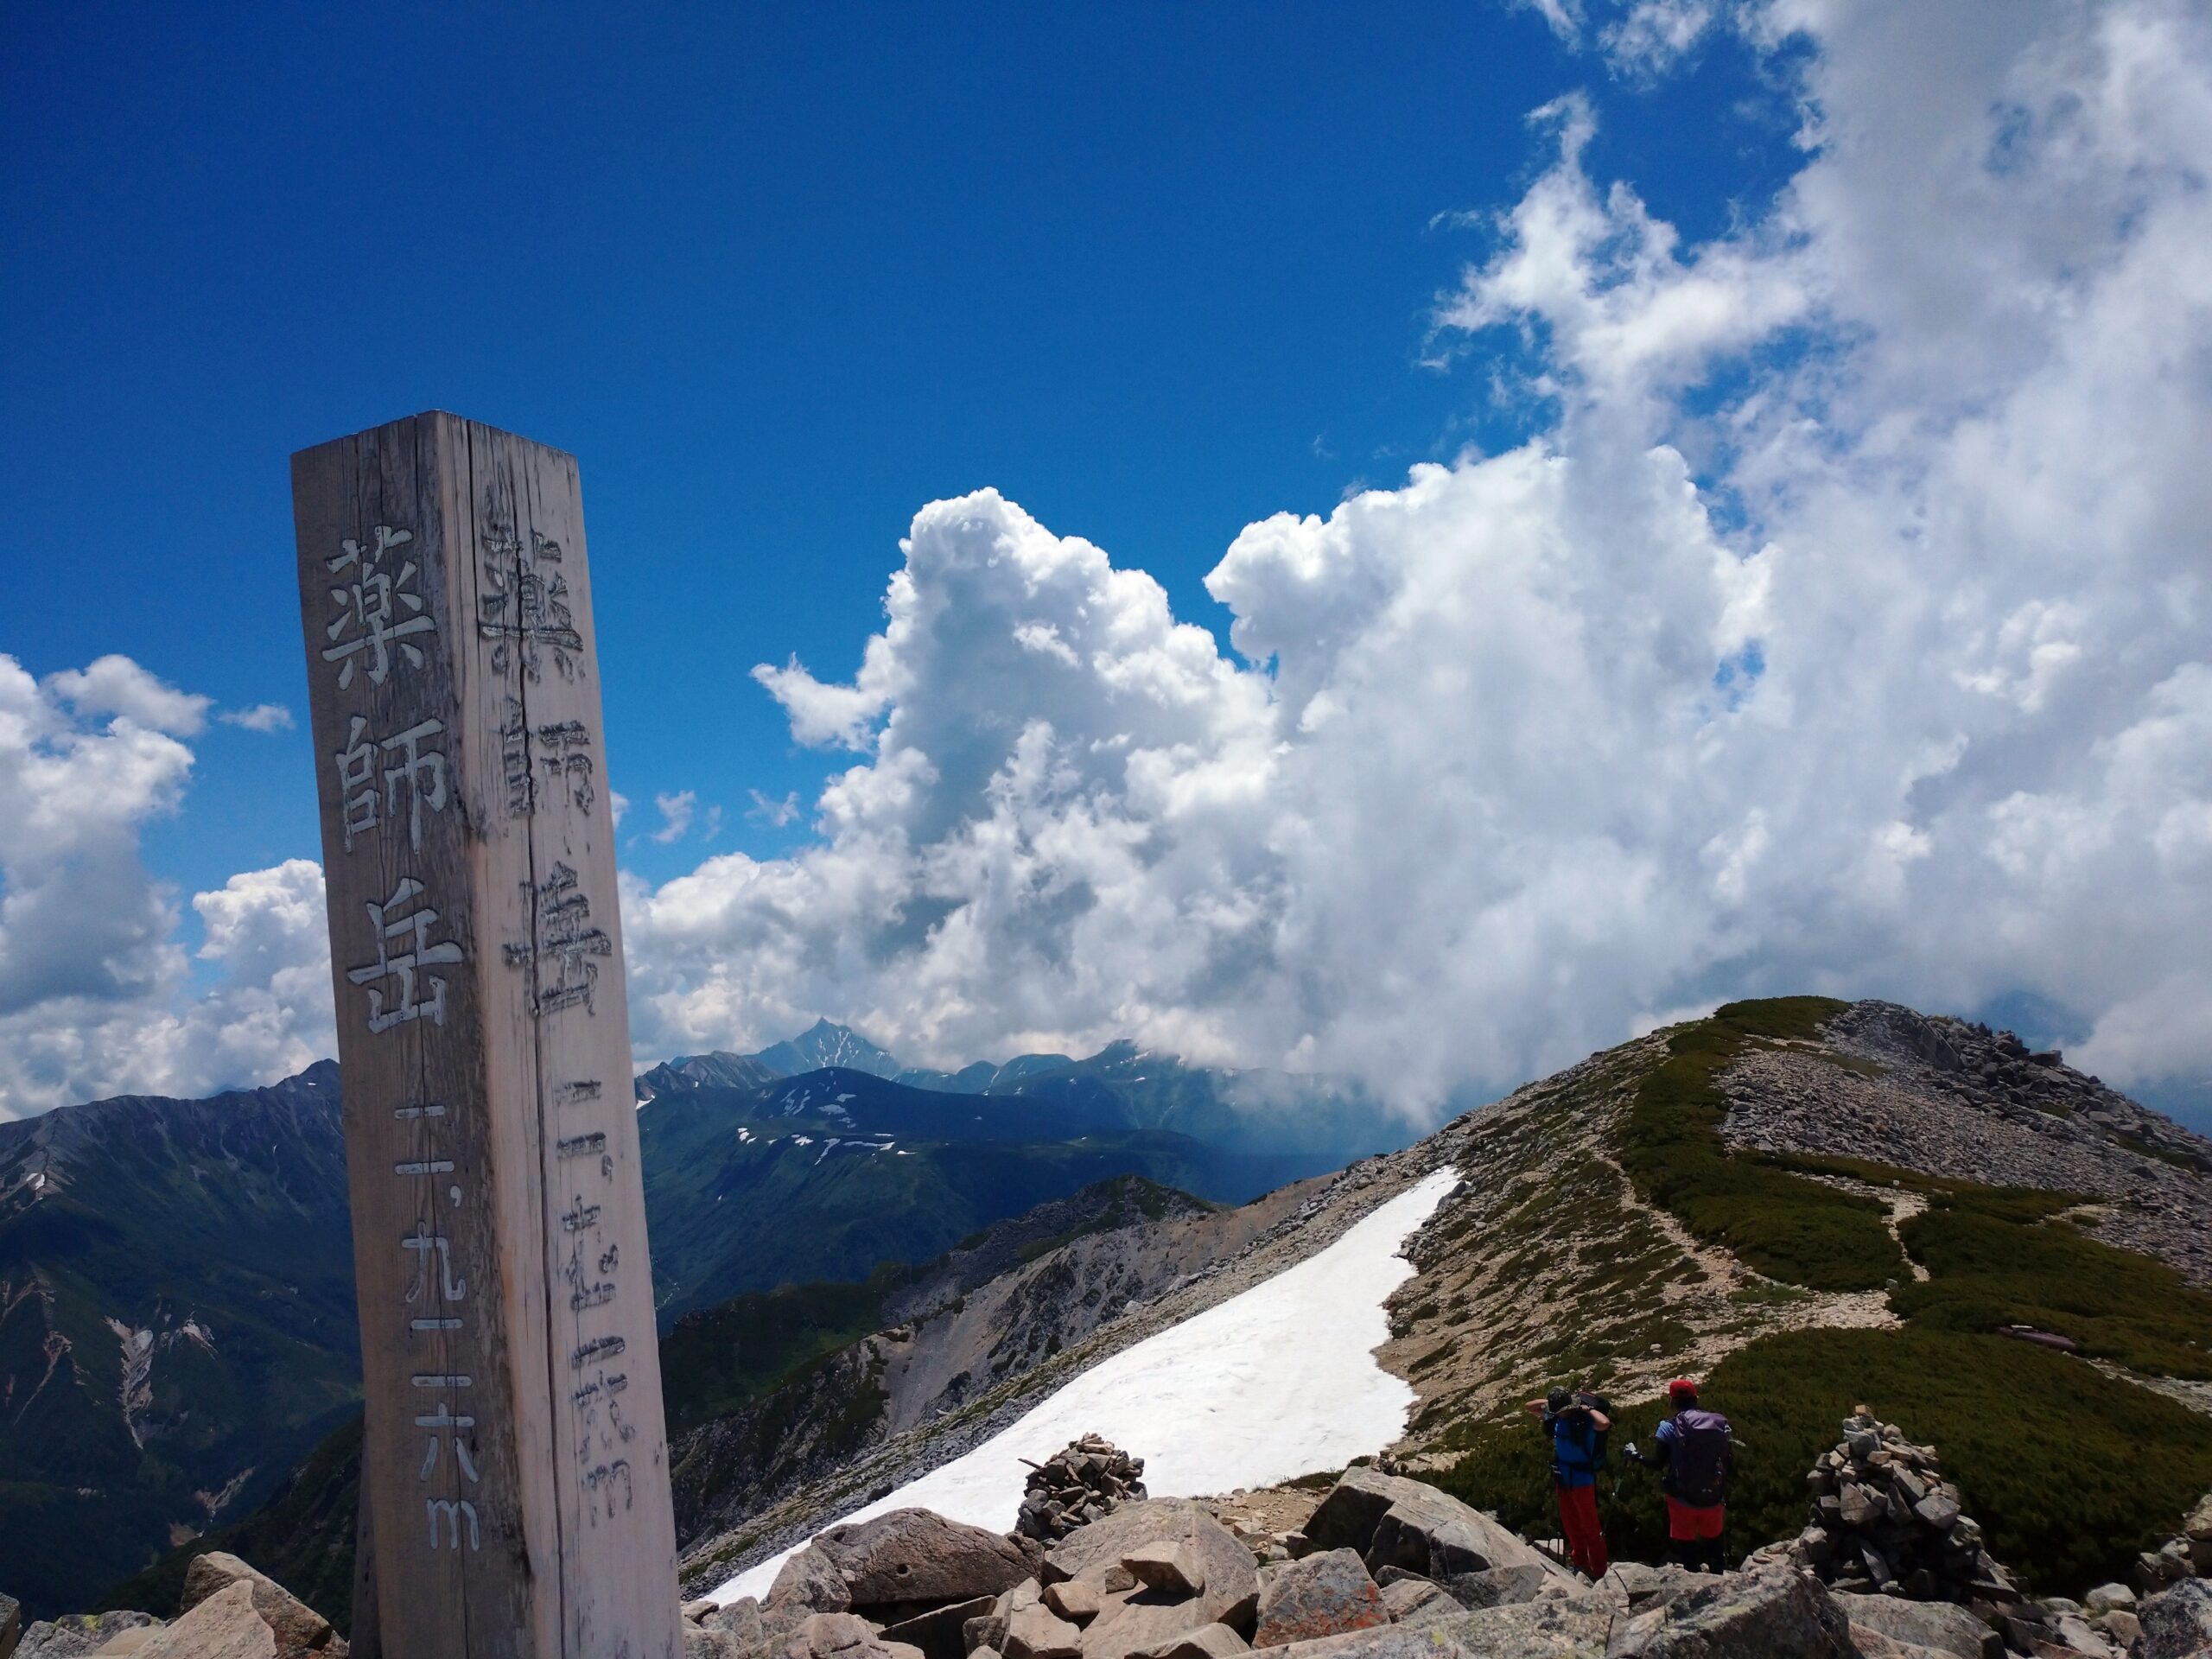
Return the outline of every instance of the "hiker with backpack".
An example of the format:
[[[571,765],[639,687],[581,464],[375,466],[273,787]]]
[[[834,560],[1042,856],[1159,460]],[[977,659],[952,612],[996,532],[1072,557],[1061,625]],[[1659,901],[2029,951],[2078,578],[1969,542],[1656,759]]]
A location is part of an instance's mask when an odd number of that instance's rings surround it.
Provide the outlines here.
[[[1722,1543],[1727,1492],[1733,1465],[1734,1446],[1730,1421],[1721,1414],[1700,1408],[1696,1384],[1689,1379],[1676,1379],[1668,1388],[1672,1414],[1660,1421],[1650,1452],[1642,1452],[1632,1441],[1626,1448],[1627,1455],[1646,1466],[1661,1468],[1673,1557],[1683,1567],[1719,1573],[1726,1570]]]
[[[1575,1565],[1594,1582],[1606,1573],[1610,1561],[1596,1503],[1596,1476],[1606,1460],[1606,1438],[1611,1426],[1609,1403],[1600,1395],[1572,1393],[1564,1388],[1552,1389],[1545,1399],[1527,1402],[1526,1410],[1539,1417],[1552,1449],[1552,1468],[1564,1539]]]

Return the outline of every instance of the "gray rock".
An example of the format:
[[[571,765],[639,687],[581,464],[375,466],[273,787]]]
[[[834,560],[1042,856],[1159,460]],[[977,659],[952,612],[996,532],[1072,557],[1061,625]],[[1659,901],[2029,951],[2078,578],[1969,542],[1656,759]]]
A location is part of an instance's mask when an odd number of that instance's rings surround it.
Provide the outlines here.
[[[2212,1581],[2191,1579],[2141,1601],[2136,1610],[2142,1632],[2133,1659],[2181,1659],[2212,1649]]]
[[[742,1645],[729,1633],[701,1622],[686,1620],[683,1628],[683,1659],[746,1659],[753,1650]]]
[[[1039,1600],[1020,1607],[1008,1615],[1003,1651],[1005,1659],[1079,1659],[1084,1651],[1083,1631],[1075,1624],[1060,1618]]]
[[[836,1562],[818,1543],[811,1543],[794,1553],[778,1573],[763,1605],[772,1624],[782,1622],[776,1616],[795,1608],[813,1613],[834,1613],[848,1611],[853,1605],[849,1587]]]
[[[1848,1618],[1834,1599],[1812,1577],[1789,1568],[1770,1567],[1714,1577],[1634,1618],[1624,1629],[1616,1631],[1605,1650],[1608,1659],[1847,1659],[1852,1651]]]
[[[22,1634],[12,1659],[73,1659],[90,1653],[124,1631],[156,1627],[159,1622],[143,1611],[117,1611],[99,1614],[70,1616],[59,1620],[34,1622]]]
[[[1194,1548],[1184,1539],[1160,1539],[1139,1545],[1122,1556],[1120,1564],[1141,1584],[1151,1589],[1179,1596],[1193,1596],[1205,1590],[1205,1570]]]
[[[1387,1625],[1298,1643],[1273,1651],[1285,1659],[1604,1659],[1609,1636],[1618,1620],[1618,1611],[1585,1598],[1555,1599],[1496,1607],[1423,1624]]]
[[[858,1615],[849,1612],[809,1614],[788,1634],[780,1650],[784,1659],[921,1659],[918,1649],[883,1641],[874,1625]]]
[[[200,1605],[238,1586],[245,1586],[251,1611],[269,1629],[278,1659],[292,1659],[292,1655],[327,1655],[340,1659],[348,1649],[327,1619],[240,1558],[225,1552],[208,1552],[194,1558],[188,1566],[180,1604],[180,1618],[169,1629],[172,1633],[183,1631]],[[150,1643],[140,1651],[149,1655],[170,1652],[197,1655],[197,1648]]]
[[[1392,1621],[1381,1593],[1357,1554],[1348,1547],[1331,1549],[1271,1568],[1261,1585],[1252,1645],[1255,1648],[1277,1647],[1385,1624]]]
[[[743,1597],[702,1616],[702,1626],[729,1636],[736,1642],[738,1652],[747,1653],[766,1645],[769,1639],[760,1602],[753,1597]]]
[[[887,1625],[881,1633],[886,1642],[902,1643],[920,1649],[925,1659],[963,1659],[969,1649],[964,1638],[965,1627],[970,1620],[988,1617],[995,1608],[996,1599],[988,1594],[931,1609]]]
[[[0,1592],[0,1659],[10,1659],[16,1652],[23,1633],[23,1624],[19,1601]]]
[[[1348,1470],[1305,1524],[1305,1535],[1321,1548],[1351,1548],[1361,1554],[1372,1573],[1395,1565],[1440,1581],[1453,1575],[1522,1564],[1557,1571],[1541,1554],[1495,1519],[1425,1484],[1362,1466]]]
[[[2085,1608],[2091,1615],[2099,1615],[2118,1609],[2134,1610],[2138,1599],[2133,1589],[2124,1584],[2109,1583],[2089,1589],[2084,1599]]]
[[[1089,1579],[1069,1579],[1046,1587],[1043,1592],[1044,1603],[1061,1617],[1078,1624],[1085,1624],[1097,1616],[1102,1607],[1104,1586]]]
[[[1464,1608],[1473,1611],[1534,1601],[1553,1575],[1539,1566],[1524,1564],[1446,1576],[1436,1582]]]
[[[1241,1637],[1224,1624],[1210,1624],[1185,1632],[1145,1651],[1139,1659],[1232,1659],[1250,1650]]]
[[[2212,1493],[2208,1493],[2196,1505],[2183,1523],[2183,1534],[2194,1542],[2212,1544]]]
[[[257,1603],[269,1597],[257,1594],[268,1581],[240,1577],[200,1596],[175,1622],[158,1630],[135,1650],[141,1659],[307,1659],[321,1654],[340,1659],[347,1646],[327,1624],[279,1588],[276,1592],[289,1607],[278,1605],[275,1611],[287,1629],[279,1632]],[[300,1639],[301,1631],[320,1622],[321,1639],[310,1646]],[[303,1622],[293,1611],[308,1616]]]
[[[1834,1598],[1853,1626],[1874,1630],[1895,1642],[1907,1643],[1965,1659],[2000,1659],[2005,1648],[1996,1630],[1966,1609],[1953,1604],[1915,1602],[1882,1595],[1861,1595],[1838,1592]]]
[[[1393,1623],[1412,1624],[1431,1623],[1453,1617],[1465,1610],[1441,1586],[1421,1578],[1408,1577],[1381,1587],[1382,1603]]]
[[[823,1552],[843,1576],[851,1606],[862,1608],[905,1603],[959,1600],[995,1595],[1031,1575],[1031,1565],[1020,1548],[1003,1535],[948,1519],[927,1509],[908,1508],[854,1524],[832,1528],[817,1537],[811,1547]]]
[[[1047,1558],[1044,1575],[1054,1582],[1081,1577],[1101,1586],[1101,1610],[1082,1633],[1084,1659],[1127,1659],[1205,1624],[1220,1622],[1241,1631],[1248,1630],[1257,1603],[1258,1580],[1251,1555],[1235,1536],[1200,1507],[1185,1500],[1172,1499],[1129,1503],[1062,1539]],[[1136,1584],[1122,1561],[1145,1544],[1182,1541],[1191,1547],[1203,1572],[1204,1589],[1195,1595],[1182,1596]],[[1130,1587],[1116,1589],[1117,1579]]]

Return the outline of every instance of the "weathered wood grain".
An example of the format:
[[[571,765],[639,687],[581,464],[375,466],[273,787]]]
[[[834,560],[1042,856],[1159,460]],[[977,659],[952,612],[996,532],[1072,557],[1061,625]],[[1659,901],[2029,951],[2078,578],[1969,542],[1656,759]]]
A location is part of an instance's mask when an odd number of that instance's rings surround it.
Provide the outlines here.
[[[374,1529],[379,1639],[395,1655],[663,1656],[679,1654],[673,1529],[631,1077],[612,830],[578,477],[566,454],[435,412],[321,446],[294,457],[295,505],[338,1014],[367,1398],[364,1494]]]

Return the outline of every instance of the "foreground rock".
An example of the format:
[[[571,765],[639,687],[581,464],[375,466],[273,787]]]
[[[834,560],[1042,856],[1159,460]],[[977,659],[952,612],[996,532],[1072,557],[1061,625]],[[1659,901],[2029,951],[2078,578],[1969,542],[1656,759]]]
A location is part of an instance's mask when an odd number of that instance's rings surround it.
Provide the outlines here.
[[[2194,1578],[2144,1600],[2137,1614],[2141,1631],[2139,1642],[2132,1650],[2134,1659],[2184,1659],[2185,1656],[2212,1654],[2212,1581]]]
[[[1255,1630],[1251,1642],[1255,1648],[1275,1647],[1391,1624],[1394,1619],[1382,1595],[1357,1552],[1348,1548],[1323,1551],[1296,1561],[1269,1567],[1261,1575]],[[1410,1578],[1402,1582],[1412,1591],[1420,1582]],[[1431,1584],[1427,1588],[1437,1595],[1445,1595]]]
[[[1252,1628],[1260,1593],[1252,1554],[1202,1507],[1185,1500],[1149,1500],[1128,1504],[1066,1536],[1046,1557],[1041,1575],[1050,1584],[1081,1580],[1097,1592],[1097,1611],[1080,1631],[1082,1659],[1131,1659],[1211,1624],[1223,1624],[1242,1637]],[[1141,1581],[1132,1564],[1143,1564],[1159,1582]]]
[[[76,1656],[90,1654],[128,1632],[158,1630],[160,1624],[149,1614],[137,1611],[112,1611],[94,1615],[77,1615],[54,1621],[38,1621],[23,1631],[12,1659],[75,1659]]]
[[[1920,1603],[1888,1596],[1840,1592],[1834,1598],[1845,1611],[1863,1652],[1877,1645],[1865,1639],[1872,1634],[1891,1646],[1900,1644],[1960,1659],[2000,1659],[2005,1646],[1994,1629],[1965,1608],[1947,1603]]]
[[[867,1614],[876,1609],[994,1597],[1033,1575],[1034,1565],[1021,1548],[1003,1535],[945,1518],[926,1509],[910,1508],[824,1532],[811,1547],[843,1580],[846,1605]]]
[[[1440,1581],[1459,1575],[1522,1566],[1571,1580],[1573,1576],[1496,1519],[1418,1481],[1357,1467],[1348,1470],[1305,1524],[1305,1537],[1321,1549],[1350,1548],[1360,1555],[1371,1573],[1393,1567]]]

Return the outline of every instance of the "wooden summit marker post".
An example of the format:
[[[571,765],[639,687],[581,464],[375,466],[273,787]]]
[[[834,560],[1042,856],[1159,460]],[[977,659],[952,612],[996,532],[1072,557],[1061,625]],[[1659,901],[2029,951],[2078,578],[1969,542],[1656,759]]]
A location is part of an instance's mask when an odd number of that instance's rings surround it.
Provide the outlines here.
[[[613,838],[577,468],[569,454],[435,411],[324,444],[293,457],[294,498],[332,946],[366,1401],[364,1505],[373,1531],[378,1635],[392,1659],[681,1659],[672,1510],[633,1102]]]

